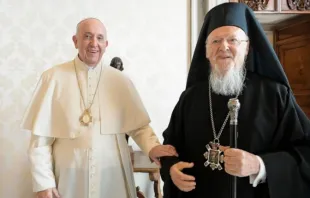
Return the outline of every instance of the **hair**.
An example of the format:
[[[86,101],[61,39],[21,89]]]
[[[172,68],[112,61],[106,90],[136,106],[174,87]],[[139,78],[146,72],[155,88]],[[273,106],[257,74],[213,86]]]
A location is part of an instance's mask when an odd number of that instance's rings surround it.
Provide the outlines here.
[[[79,22],[76,26],[76,35],[78,35],[80,27],[80,25],[84,22],[88,20],[96,20],[100,22],[103,26],[104,28],[104,32],[105,40],[107,40],[107,32],[105,27],[103,23],[100,19],[92,17],[87,17],[89,18],[85,18]]]

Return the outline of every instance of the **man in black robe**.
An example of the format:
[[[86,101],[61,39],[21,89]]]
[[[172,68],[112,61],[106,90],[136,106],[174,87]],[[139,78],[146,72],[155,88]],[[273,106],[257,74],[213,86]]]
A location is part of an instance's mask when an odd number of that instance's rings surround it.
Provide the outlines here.
[[[262,28],[255,18],[253,12],[245,4],[233,3],[226,3],[213,8],[206,16],[196,47],[190,69],[186,89],[182,94],[172,114],[170,124],[163,134],[164,138],[164,144],[172,144],[177,150],[179,157],[164,157],[160,160],[162,165],[161,172],[164,183],[164,198],[230,198],[230,176],[237,176],[237,198],[310,198],[310,121],[297,104],[282,67]],[[229,148],[229,121],[227,103],[230,98],[238,98],[241,105],[238,118],[238,149]]]

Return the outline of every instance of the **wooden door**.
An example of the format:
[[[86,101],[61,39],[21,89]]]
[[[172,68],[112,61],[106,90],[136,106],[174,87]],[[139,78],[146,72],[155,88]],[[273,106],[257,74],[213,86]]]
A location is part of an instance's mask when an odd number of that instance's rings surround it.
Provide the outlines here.
[[[275,43],[276,51],[283,66],[298,104],[308,116],[310,119],[310,17],[305,20],[298,23],[295,22],[290,24],[286,24],[285,27],[280,28],[275,31]]]

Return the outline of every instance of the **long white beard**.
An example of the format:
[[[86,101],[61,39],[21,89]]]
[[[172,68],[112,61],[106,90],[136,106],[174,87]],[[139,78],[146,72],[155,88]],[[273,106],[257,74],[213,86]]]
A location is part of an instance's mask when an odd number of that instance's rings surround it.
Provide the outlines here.
[[[222,75],[218,69],[218,66],[214,66],[216,67],[213,67],[210,75],[210,81],[211,87],[214,93],[221,95],[230,96],[235,96],[241,93],[243,89],[244,81],[246,73],[246,70],[244,66],[237,68],[238,67],[233,67],[228,71],[227,71],[225,75]]]

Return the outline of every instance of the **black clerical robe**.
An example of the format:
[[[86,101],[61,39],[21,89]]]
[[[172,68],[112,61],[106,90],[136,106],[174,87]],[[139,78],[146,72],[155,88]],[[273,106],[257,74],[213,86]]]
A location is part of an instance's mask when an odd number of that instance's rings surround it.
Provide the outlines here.
[[[266,166],[267,178],[266,182],[254,187],[249,183],[249,177],[237,178],[238,186],[238,198],[310,198],[310,121],[303,113],[297,113],[300,109],[296,103],[289,88],[279,83],[248,71],[243,92],[239,97],[241,107],[239,111],[238,126],[238,148],[260,156]],[[192,87],[183,92],[173,112],[169,126],[163,134],[164,138],[164,144],[174,145],[180,157],[165,157],[161,159],[162,166],[161,173],[164,183],[164,198],[170,198],[230,198],[230,192],[229,175],[223,170],[213,170],[204,166],[205,158],[203,154],[207,151],[206,145],[214,139],[210,118],[210,110],[208,92],[208,82],[203,82]],[[169,172],[171,166],[179,161],[194,162],[194,168],[182,170],[185,173],[194,176],[196,180],[196,188],[190,192],[182,192],[172,182]],[[227,103],[231,97],[217,95],[212,92],[212,103],[215,128],[218,133],[228,112]],[[229,123],[228,121],[220,138],[220,145],[229,146]]]

